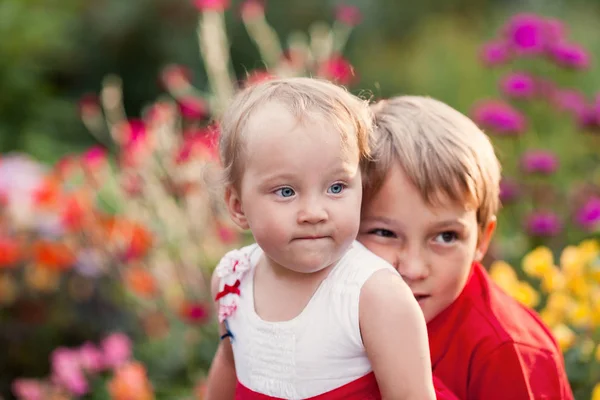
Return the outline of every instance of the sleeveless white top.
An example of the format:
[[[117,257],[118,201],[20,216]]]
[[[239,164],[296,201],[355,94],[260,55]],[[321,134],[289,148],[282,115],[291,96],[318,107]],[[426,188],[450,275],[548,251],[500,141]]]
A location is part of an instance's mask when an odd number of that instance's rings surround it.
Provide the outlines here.
[[[319,395],[349,383],[371,372],[371,367],[362,342],[359,326],[359,297],[362,286],[373,273],[382,269],[397,273],[391,265],[355,241],[347,252],[320,285],[302,312],[290,321],[270,322],[262,320],[255,311],[253,290],[254,270],[263,252],[256,243],[227,254],[219,265],[217,273],[221,278],[220,290],[223,291],[226,284],[231,289],[238,280],[237,289],[227,290],[220,299],[220,320],[224,320],[232,336],[231,340],[237,377],[241,384],[254,391],[270,396],[291,399],[300,399]]]

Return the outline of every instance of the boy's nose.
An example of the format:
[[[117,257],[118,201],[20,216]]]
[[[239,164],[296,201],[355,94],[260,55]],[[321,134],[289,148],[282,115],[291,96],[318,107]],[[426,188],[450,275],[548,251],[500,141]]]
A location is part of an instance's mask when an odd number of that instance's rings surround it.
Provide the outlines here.
[[[405,280],[410,281],[417,281],[425,279],[429,276],[429,270],[425,261],[420,255],[412,254],[404,254],[397,264],[397,269],[400,274]]]

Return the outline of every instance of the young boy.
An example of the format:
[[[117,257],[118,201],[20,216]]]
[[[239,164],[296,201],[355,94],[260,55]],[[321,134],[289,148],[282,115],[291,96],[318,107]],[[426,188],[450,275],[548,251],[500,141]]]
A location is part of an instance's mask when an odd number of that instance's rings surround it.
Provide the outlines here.
[[[535,312],[520,305],[494,284],[480,263],[495,230],[499,198],[500,167],[489,139],[470,119],[445,104],[429,98],[403,96],[379,102],[374,107],[377,128],[373,162],[366,166],[367,175],[359,240],[369,249],[392,264],[405,279],[422,309],[427,321],[433,372],[439,398],[500,400],[553,399],[573,399],[560,351],[554,338]]]

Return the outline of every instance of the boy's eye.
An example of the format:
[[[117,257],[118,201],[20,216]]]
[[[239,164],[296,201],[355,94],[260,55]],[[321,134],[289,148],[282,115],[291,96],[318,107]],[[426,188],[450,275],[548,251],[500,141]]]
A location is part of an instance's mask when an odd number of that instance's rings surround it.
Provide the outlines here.
[[[456,232],[452,231],[446,231],[439,234],[435,237],[435,241],[441,243],[445,244],[449,244],[452,243],[458,239],[458,236]]]
[[[335,183],[329,187],[328,192],[332,194],[338,194],[342,192],[346,186],[341,183]]]
[[[367,233],[374,235],[383,237],[388,238],[394,238],[396,237],[395,233],[389,230],[385,229],[374,229],[370,231]]]
[[[279,196],[286,198],[291,197],[294,195],[295,195],[295,191],[292,188],[288,187],[282,187],[284,188],[277,189],[274,193],[278,195]]]

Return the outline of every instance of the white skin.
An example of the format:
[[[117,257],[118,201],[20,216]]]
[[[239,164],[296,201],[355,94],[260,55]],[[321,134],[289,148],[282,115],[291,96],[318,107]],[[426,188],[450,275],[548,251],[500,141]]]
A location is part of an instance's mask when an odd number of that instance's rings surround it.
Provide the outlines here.
[[[359,228],[362,191],[357,143],[343,144],[339,132],[324,119],[309,115],[299,121],[278,103],[267,103],[253,116],[246,126],[244,172],[239,189],[227,187],[225,199],[233,221],[243,229],[250,229],[265,254],[258,262],[255,274],[255,310],[261,318],[268,321],[287,321],[300,314],[319,285],[355,239]],[[389,271],[377,271],[363,286],[359,301],[359,322],[364,345],[384,399],[434,399],[425,322],[417,304],[409,289],[399,276]],[[233,399],[236,381],[232,350],[228,340],[222,340],[209,373],[207,399]],[[213,276],[213,295],[218,291],[218,278]]]
[[[409,286],[420,306],[427,322],[431,320],[450,305],[460,294],[466,283],[473,261],[480,261],[485,253],[496,226],[495,216],[482,229],[478,226],[475,208],[447,200],[431,206],[425,202],[418,190],[408,179],[399,164],[395,164],[388,172],[382,188],[364,207],[358,240],[373,252],[391,263],[401,275]]]

